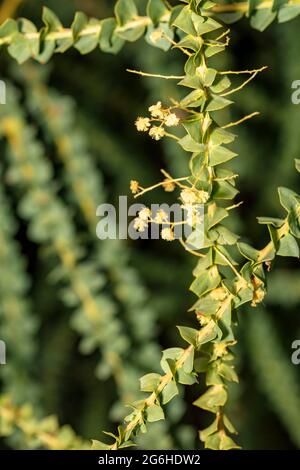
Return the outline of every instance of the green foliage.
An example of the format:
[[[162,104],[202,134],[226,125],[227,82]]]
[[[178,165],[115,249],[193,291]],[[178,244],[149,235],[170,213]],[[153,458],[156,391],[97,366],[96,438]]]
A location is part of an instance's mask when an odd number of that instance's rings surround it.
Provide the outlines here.
[[[1,397],[0,416],[0,436],[9,436],[17,430],[22,436],[25,444],[25,448],[30,449],[38,449],[45,448],[51,450],[88,450],[90,447],[90,443],[76,436],[73,430],[68,426],[59,427],[56,417],[50,416],[41,420],[37,419],[31,406],[27,404],[18,407],[14,405],[7,396]]]
[[[218,17],[231,22],[247,13],[254,27],[263,31],[277,16],[280,22],[286,21],[300,13],[298,4],[276,2],[261,6],[253,2],[230,5],[217,5],[196,0],[185,1],[173,8],[161,0],[148,2],[146,16],[140,16],[134,0],[118,0],[115,9],[115,17],[104,20],[90,19],[78,12],[70,29],[65,29],[57,16],[45,7],[43,14],[43,28],[39,31],[27,20],[9,20],[0,27],[0,44],[8,46],[8,53],[21,64],[31,57],[44,64],[55,52],[63,52],[73,46],[83,54],[89,53],[99,45],[104,52],[118,52],[126,40],[132,42],[144,35],[148,43],[164,50],[174,47],[188,57],[178,86],[189,89],[187,94],[166,107],[160,102],[149,109],[150,117],[146,119],[146,131],[156,140],[170,137],[179,144],[179,152],[188,152],[190,174],[180,184],[167,173],[167,182],[179,191],[181,204],[192,204],[192,222],[186,222],[194,228],[195,205],[201,203],[205,205],[205,234],[203,246],[198,245],[197,235],[187,241],[194,245],[194,250],[186,249],[199,258],[190,290],[197,296],[192,308],[200,327],[178,326],[180,336],[189,345],[185,348],[170,348],[163,352],[161,363],[163,374],[149,373],[140,379],[141,392],[151,393],[140,400],[132,400],[131,411],[116,435],[108,433],[115,441],[111,444],[93,441],[93,449],[116,449],[131,446],[138,434],[146,432],[148,423],[164,420],[167,415],[165,406],[179,394],[180,385],[195,385],[203,372],[207,390],[194,402],[195,406],[216,415],[211,425],[199,433],[200,439],[208,449],[225,450],[239,448],[231,436],[237,433],[227,415],[230,382],[238,382],[231,349],[236,343],[234,328],[237,323],[237,312],[241,305],[248,303],[255,307],[263,301],[266,293],[266,275],[277,255],[300,258],[297,239],[300,235],[299,194],[286,188],[279,188],[279,200],[286,214],[284,218],[260,217],[258,221],[268,226],[270,241],[263,249],[256,249],[248,243],[236,242],[239,238],[226,219],[237,204],[226,205],[239,194],[235,186],[236,174],[225,166],[238,155],[227,147],[236,137],[226,130],[252,116],[221,126],[218,112],[226,117],[227,107],[233,103],[227,98],[248,83],[260,70],[251,71],[250,79],[237,88],[231,83],[230,74],[213,67],[212,57],[224,51],[229,41]],[[56,282],[65,282],[61,297],[66,306],[76,309],[73,324],[82,337],[81,349],[88,354],[99,348],[104,359],[98,370],[98,376],[118,375],[120,367],[125,375],[129,339],[135,343],[134,351],[138,356],[142,353],[145,340],[154,339],[142,322],[154,320],[154,313],[145,308],[140,329],[136,329],[137,315],[147,298],[143,295],[132,300],[130,294],[138,285],[136,274],[128,268],[126,258],[119,264],[112,261],[113,251],[107,256],[92,243],[92,257],[87,261],[72,220],[52,181],[53,172],[32,130],[27,124],[16,93],[11,86],[9,106],[0,110],[0,121],[3,135],[9,143],[7,155],[8,181],[22,197],[18,210],[21,218],[29,223],[29,236],[37,244],[48,248],[48,256],[58,264],[52,276]],[[68,138],[73,121],[60,121],[60,97],[49,95],[38,80],[29,89],[29,101],[32,114],[41,121],[44,132],[54,141],[59,159],[64,166],[69,192],[89,228],[90,235],[95,232],[95,203],[104,200],[100,181],[90,158],[83,158],[86,143]],[[116,279],[115,295],[126,307],[126,324],[133,328],[129,333],[117,317],[114,302],[104,291],[105,279],[97,273],[106,268]],[[82,447],[72,434],[68,444],[55,441],[50,448]],[[297,432],[289,412],[286,422],[294,438]],[[82,184],[81,171],[91,175],[91,185]],[[165,238],[171,242],[174,225],[168,220],[169,228]],[[286,411],[276,396],[273,400],[281,415]],[[60,439],[60,432],[56,424],[51,431]],[[138,196],[152,188],[142,188]],[[178,127],[174,133],[165,128]],[[158,185],[165,186],[166,179]],[[41,432],[34,430],[34,437]]]
[[[10,395],[15,402],[28,401],[38,405],[38,392],[34,375],[34,359],[36,355],[36,336],[38,325],[37,317],[32,314],[32,308],[28,292],[30,282],[27,275],[20,247],[14,239],[17,228],[17,224],[11,214],[11,208],[3,188],[0,185],[0,216],[1,220],[0,235],[1,244],[0,255],[0,315],[1,333],[6,340],[7,352],[9,356],[9,363],[3,368],[2,377],[4,384],[4,391]],[[25,396],[20,391],[26,390]]]

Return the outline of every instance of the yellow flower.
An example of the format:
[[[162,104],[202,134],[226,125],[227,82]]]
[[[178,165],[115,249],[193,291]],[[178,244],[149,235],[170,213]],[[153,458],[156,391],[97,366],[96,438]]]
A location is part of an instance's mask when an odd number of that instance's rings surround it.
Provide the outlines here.
[[[147,132],[151,125],[150,120],[149,118],[142,117],[138,117],[135,123],[135,125],[138,131],[141,132]]]
[[[184,204],[188,205],[193,204],[197,202],[197,196],[195,190],[189,188],[182,190],[180,196]]]
[[[258,289],[254,291],[253,297],[251,305],[252,307],[256,307],[258,304],[262,302],[265,296],[265,292],[262,288],[258,288]]]
[[[186,188],[188,189],[184,189],[181,193],[180,196],[182,200],[185,205],[191,205],[196,203],[200,203],[203,204],[207,202],[209,200],[210,196],[208,192],[203,190],[198,190],[191,188]]]
[[[139,213],[139,218],[144,221],[148,221],[148,220],[151,216],[151,211],[150,209],[145,207],[145,208],[142,209]]]
[[[227,293],[225,289],[222,286],[211,291],[210,295],[213,299],[217,300],[222,301],[227,297]]]
[[[181,207],[185,210],[187,211],[187,216],[186,223],[192,227],[201,223],[201,217],[197,209],[197,206],[194,206],[189,204],[187,205],[182,205]]]
[[[208,200],[209,200],[210,196],[208,192],[203,190],[199,190],[197,194],[198,194],[198,202],[201,203],[205,204]]]
[[[222,357],[227,354],[227,344],[223,342],[218,343],[214,344],[214,352],[216,357]]]
[[[154,220],[157,224],[161,224],[167,221],[168,220],[168,216],[166,212],[164,210],[160,209],[157,213]]]
[[[175,113],[172,113],[168,115],[165,121],[165,125],[169,127],[176,126],[179,124],[179,119],[176,115]]]
[[[130,183],[130,189],[132,193],[133,194],[137,194],[139,191],[139,182],[134,180],[131,180]]]
[[[175,239],[173,230],[170,228],[164,228],[161,232],[161,236],[163,240],[169,241],[173,241]]]
[[[134,219],[134,229],[138,231],[138,232],[142,232],[146,229],[148,225],[147,221],[144,220],[138,217]]]
[[[154,126],[150,128],[149,134],[154,140],[159,141],[165,135],[165,131],[162,127]]]
[[[160,101],[156,103],[156,104],[149,107],[149,111],[152,117],[162,119],[164,118],[164,114],[162,106],[162,104]]]
[[[163,183],[163,187],[166,192],[172,192],[174,191],[176,186],[174,182],[171,180],[172,179],[166,178]]]
[[[211,321],[209,317],[205,316],[202,312],[197,312],[196,315],[197,319],[199,322],[201,326],[205,326]]]

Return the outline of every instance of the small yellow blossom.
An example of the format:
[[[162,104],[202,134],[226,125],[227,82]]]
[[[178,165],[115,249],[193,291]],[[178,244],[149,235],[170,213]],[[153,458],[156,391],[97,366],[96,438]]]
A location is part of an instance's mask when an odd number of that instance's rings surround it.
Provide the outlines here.
[[[201,223],[201,217],[197,209],[197,207],[189,204],[187,205],[182,205],[182,208],[187,211],[187,215],[186,222],[187,224],[193,227],[194,226]]]
[[[131,180],[130,183],[130,189],[132,193],[133,194],[137,194],[139,191],[139,182],[134,180]]]
[[[253,297],[251,305],[253,307],[255,307],[262,302],[265,296],[265,292],[262,288],[258,288],[258,289],[254,291]]]
[[[198,312],[196,313],[197,319],[199,322],[201,326],[205,326],[210,322],[210,318],[209,318],[202,313],[200,312]]]
[[[165,120],[165,125],[169,127],[176,126],[179,124],[179,119],[176,115],[175,113],[170,113]]]
[[[210,196],[208,192],[203,190],[199,190],[197,194],[198,194],[198,202],[204,204],[209,200]]]
[[[184,204],[188,205],[193,204],[197,202],[197,195],[195,191],[195,190],[189,188],[182,190],[180,196]]]
[[[218,343],[214,344],[214,353],[216,357],[222,357],[227,354],[227,344],[223,342]]]
[[[152,117],[162,119],[164,118],[164,112],[163,110],[161,101],[160,101],[156,103],[156,104],[149,107],[149,111]]]
[[[253,276],[252,280],[252,284],[254,288],[253,296],[251,305],[252,307],[256,307],[258,304],[262,302],[265,296],[265,291],[263,288],[263,283],[258,277],[254,276]]]
[[[150,129],[149,134],[154,140],[158,141],[163,138],[165,134],[165,130],[162,127],[154,126]]]
[[[134,219],[134,229],[138,231],[138,232],[142,232],[146,229],[148,225],[147,221],[144,220],[139,217],[138,217]]]
[[[227,292],[225,288],[221,287],[220,287],[211,291],[210,295],[214,300],[223,301],[227,296]]]
[[[151,125],[150,120],[149,118],[143,117],[138,117],[135,123],[135,125],[138,131],[141,132],[147,132]]]
[[[173,230],[170,228],[164,228],[163,230],[162,228],[161,235],[162,239],[168,241],[173,241],[175,239]]]
[[[164,210],[160,209],[157,213],[154,220],[156,224],[161,224],[167,221],[168,220],[168,216],[167,214]]]
[[[145,207],[146,208],[144,208],[140,211],[139,212],[139,218],[142,220],[147,221],[151,216],[151,211],[150,209]]]
[[[169,178],[166,178],[163,183],[163,187],[166,192],[172,192],[174,191],[176,186],[174,182]]]

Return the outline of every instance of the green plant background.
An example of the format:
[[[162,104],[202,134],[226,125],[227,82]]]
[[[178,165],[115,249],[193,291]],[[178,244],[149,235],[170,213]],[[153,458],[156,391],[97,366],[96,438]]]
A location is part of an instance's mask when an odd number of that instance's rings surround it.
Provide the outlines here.
[[[8,344],[8,364],[0,368],[1,392],[10,392],[18,403],[31,402],[37,415],[56,414],[61,424],[69,423],[77,433],[87,439],[101,437],[101,429],[112,430],[124,413],[124,404],[137,394],[139,375],[159,369],[159,350],[179,344],[175,325],[192,321],[187,311],[193,300],[188,291],[194,261],[179,246],[159,241],[100,242],[80,211],[80,201],[73,191],[77,184],[85,188],[95,205],[105,202],[116,203],[119,195],[129,195],[129,181],[134,178],[149,186],[159,178],[159,169],[164,167],[175,175],[183,175],[186,162],[171,142],[153,143],[135,131],[133,124],[137,115],[144,115],[147,107],[163,97],[174,96],[176,89],[171,82],[139,77],[126,73],[126,67],[161,73],[180,73],[181,64],[173,52],[166,54],[140,41],[124,48],[118,56],[104,55],[98,50],[85,57],[73,50],[61,56],[57,54],[46,67],[35,64],[15,65],[3,51],[0,58],[1,78],[10,83],[6,110],[0,110],[1,156],[0,227],[0,337]],[[291,83],[300,78],[300,44],[299,37],[300,17],[286,24],[274,24],[263,33],[252,30],[246,19],[232,26],[231,48],[223,56],[221,65],[233,70],[270,66],[267,70],[239,95],[232,120],[257,110],[262,116],[237,128],[239,138],[236,143],[240,156],[233,165],[240,176],[239,185],[244,203],[234,223],[244,237],[264,246],[263,230],[256,222],[256,216],[266,213],[277,215],[276,189],[278,185],[297,188],[300,184],[292,161],[300,155],[299,123],[300,107],[291,103]],[[296,261],[276,261],[277,269],[269,276],[269,294],[262,307],[255,310],[244,308],[240,313],[238,357],[240,385],[233,385],[231,392],[231,412],[245,449],[279,449],[300,448],[300,366],[291,365],[292,342],[300,337],[299,316],[300,282]],[[56,191],[61,206],[62,227],[72,225],[71,249],[85,249],[79,275],[88,285],[100,282],[92,290],[106,314],[94,330],[74,308],[64,277],[59,277],[59,265],[56,254],[51,252],[38,227],[35,231],[25,220],[31,204],[14,183],[18,177],[17,166],[11,155],[13,142],[3,129],[3,115],[19,120],[26,157],[44,162],[52,169],[46,182],[50,196]],[[152,425],[148,433],[138,439],[142,448],[199,448],[197,429],[207,423],[207,415],[192,408],[195,390],[191,389],[169,406],[168,422]],[[39,24],[43,4],[55,11],[66,26],[71,23],[75,11],[80,10],[100,19],[112,14],[112,0],[92,0],[42,1],[24,0],[17,13]],[[17,435],[1,440],[1,448],[16,448],[24,446]],[[76,164],[68,172],[68,158]],[[121,357],[124,364],[116,365],[115,356]],[[160,202],[165,195],[158,191],[155,195]],[[152,194],[142,202],[154,202]],[[21,305],[14,309],[12,300]],[[113,356],[113,373],[109,364]]]

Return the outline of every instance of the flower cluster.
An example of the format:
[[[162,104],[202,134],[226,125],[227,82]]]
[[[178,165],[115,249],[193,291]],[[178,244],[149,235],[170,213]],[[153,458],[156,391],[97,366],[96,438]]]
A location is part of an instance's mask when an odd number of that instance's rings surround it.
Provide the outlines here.
[[[176,114],[172,110],[172,108],[163,108],[162,104],[160,101],[155,104],[149,107],[149,110],[151,117],[138,117],[135,123],[136,127],[139,132],[149,132],[150,137],[157,141],[162,139],[166,134],[165,127],[171,127],[178,126],[180,121]]]
[[[134,195],[139,193],[140,189],[139,182],[135,180],[131,180],[130,183],[130,189],[132,193],[133,195],[134,193]]]
[[[204,204],[208,201],[210,197],[209,193],[201,189],[199,191],[195,188],[190,188],[186,187],[181,191],[180,196],[181,201],[183,202],[182,207],[186,212],[186,223],[191,226],[194,227],[202,222],[200,214],[198,208],[197,204]]]
[[[200,204],[204,204],[208,201],[210,196],[208,192],[203,190],[198,190],[194,188],[186,188],[181,191],[180,197],[184,205]]]
[[[139,232],[143,232],[148,227],[149,223],[154,223],[160,225],[168,225],[168,227],[163,227],[161,231],[161,236],[163,240],[169,241],[173,241],[175,238],[172,224],[169,220],[168,214],[164,210],[160,209],[154,215],[149,208],[145,207],[139,211],[138,216],[134,220],[134,229]]]

